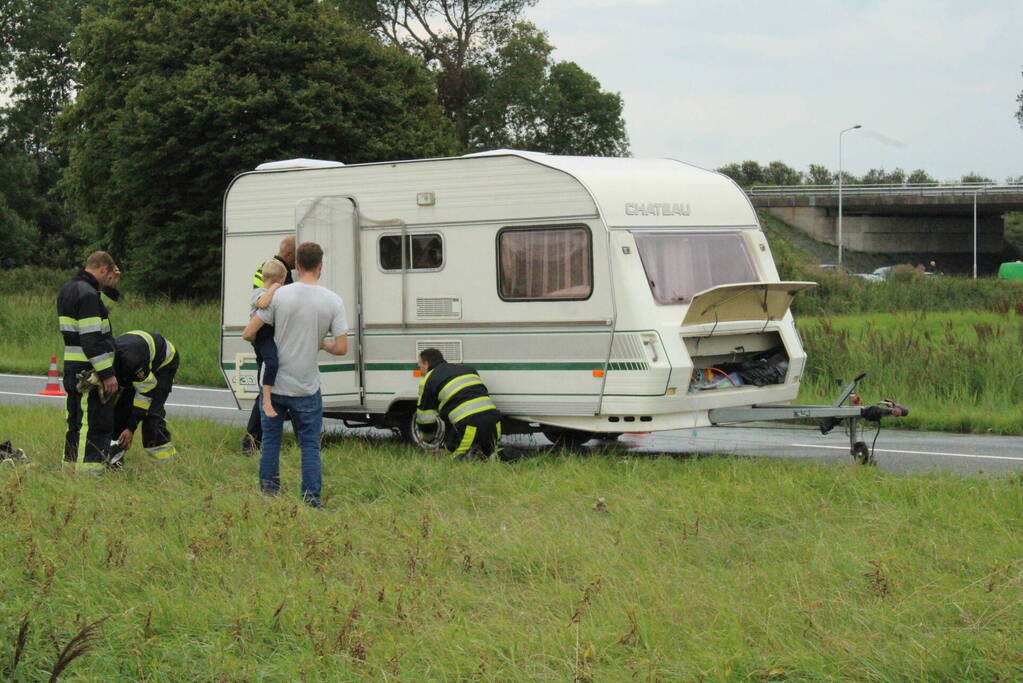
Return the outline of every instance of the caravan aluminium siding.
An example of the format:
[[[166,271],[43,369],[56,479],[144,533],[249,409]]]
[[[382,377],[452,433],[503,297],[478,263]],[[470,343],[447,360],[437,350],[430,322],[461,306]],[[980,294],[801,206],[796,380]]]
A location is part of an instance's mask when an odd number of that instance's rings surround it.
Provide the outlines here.
[[[222,364],[230,382],[238,355],[252,350],[238,335],[248,320],[252,270],[275,253],[281,237],[294,233],[295,209],[301,201],[321,197],[353,197],[362,221],[361,248],[366,409],[384,411],[392,400],[415,396],[416,380],[411,374],[417,342],[424,339],[457,340],[463,344],[466,362],[479,364],[495,387],[513,395],[499,400],[535,404],[530,395],[554,394],[541,399],[552,413],[593,414],[599,401],[600,382],[592,372],[606,360],[612,311],[607,273],[606,238],[594,203],[585,188],[569,174],[520,157],[506,156],[490,158],[461,158],[244,174],[235,180],[225,199],[225,242]],[[540,224],[585,225],[593,232],[601,278],[593,290],[604,299],[584,302],[557,301],[522,304],[501,302],[497,292],[495,242],[499,228]],[[410,234],[441,234],[443,249],[442,268],[409,271],[405,307],[405,329],[402,325],[401,275],[382,270],[379,265],[379,237],[399,233],[402,221]],[[416,313],[457,296],[461,314],[454,329],[443,329],[443,320],[421,320]],[[347,371],[347,360],[320,356],[321,372]],[[593,350],[584,358],[568,351],[584,337],[593,337]],[[545,346],[553,343],[566,350],[566,358],[552,358]],[[416,197],[429,192],[436,198],[432,206],[419,206]],[[542,322],[542,330],[513,325],[525,319]],[[354,302],[345,300],[351,321],[355,324]],[[325,253],[325,268],[331,265],[331,253]],[[568,328],[546,322],[568,321]]]

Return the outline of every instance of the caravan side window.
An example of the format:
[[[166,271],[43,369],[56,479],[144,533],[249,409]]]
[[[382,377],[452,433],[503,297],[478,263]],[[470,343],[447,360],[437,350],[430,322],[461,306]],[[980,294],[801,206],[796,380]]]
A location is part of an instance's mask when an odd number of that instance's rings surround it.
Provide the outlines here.
[[[500,297],[505,300],[521,301],[536,300],[583,300],[589,298],[593,289],[593,274],[591,236],[586,226],[552,226],[536,228],[504,228],[497,235],[498,287]]]
[[[406,234],[405,239],[404,250],[406,267],[407,271],[429,271],[438,270],[443,267],[443,241],[441,235],[436,233],[427,234]],[[379,264],[381,269],[386,272],[402,272],[402,243],[401,234],[395,235],[384,235],[379,238]]]

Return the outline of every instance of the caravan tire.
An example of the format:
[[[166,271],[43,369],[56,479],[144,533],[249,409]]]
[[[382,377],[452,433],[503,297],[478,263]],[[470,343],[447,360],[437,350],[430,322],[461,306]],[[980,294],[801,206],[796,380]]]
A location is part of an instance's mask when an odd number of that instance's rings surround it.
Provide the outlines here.
[[[595,437],[594,433],[586,431],[566,429],[549,429],[542,432],[546,438],[552,442],[553,446],[557,449],[565,449],[570,450],[577,449]]]
[[[388,422],[403,442],[413,445],[416,445],[415,430],[415,407],[407,404],[400,404],[392,407],[388,413]]]
[[[392,410],[393,419],[391,421],[403,442],[410,445],[425,449],[434,449],[442,447],[444,433],[443,424],[437,439],[432,442],[424,441],[418,431],[416,424],[416,414],[415,407],[403,406]]]

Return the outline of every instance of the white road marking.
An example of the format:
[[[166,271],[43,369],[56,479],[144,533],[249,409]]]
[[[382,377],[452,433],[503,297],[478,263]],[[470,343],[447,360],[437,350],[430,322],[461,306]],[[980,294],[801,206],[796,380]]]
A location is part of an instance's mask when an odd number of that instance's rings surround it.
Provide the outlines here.
[[[240,411],[234,407],[180,404],[171,403],[164,404],[169,407],[194,408],[201,409],[228,410],[238,412],[248,412],[246,411]],[[14,392],[0,391],[0,395],[8,395],[41,398],[51,398],[63,400],[66,397],[58,396],[42,396],[38,394]]]
[[[175,388],[190,390],[201,391],[214,392],[231,393],[230,389],[223,388],[201,387],[200,386],[184,385],[174,384]]]
[[[250,411],[239,411],[239,409],[235,407],[208,406],[200,405],[177,404],[173,403],[166,403],[165,406],[188,408],[197,408],[221,410],[229,410],[231,411],[248,413]]]
[[[914,451],[876,448],[874,452],[920,455],[926,455],[963,458],[975,458],[994,459],[1016,461],[1023,461],[1023,457],[954,453],[942,452]],[[796,447],[826,449],[849,451],[849,447],[845,446],[835,446],[812,444],[797,444],[786,444],[790,447]]]

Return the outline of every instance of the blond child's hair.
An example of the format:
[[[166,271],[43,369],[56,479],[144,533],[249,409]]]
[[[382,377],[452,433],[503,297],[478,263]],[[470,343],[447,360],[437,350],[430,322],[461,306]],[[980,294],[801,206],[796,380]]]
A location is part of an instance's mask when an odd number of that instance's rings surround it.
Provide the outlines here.
[[[284,281],[286,274],[286,270],[284,265],[278,259],[270,259],[263,264],[262,269],[262,277],[264,284],[268,284],[268,281]]]

